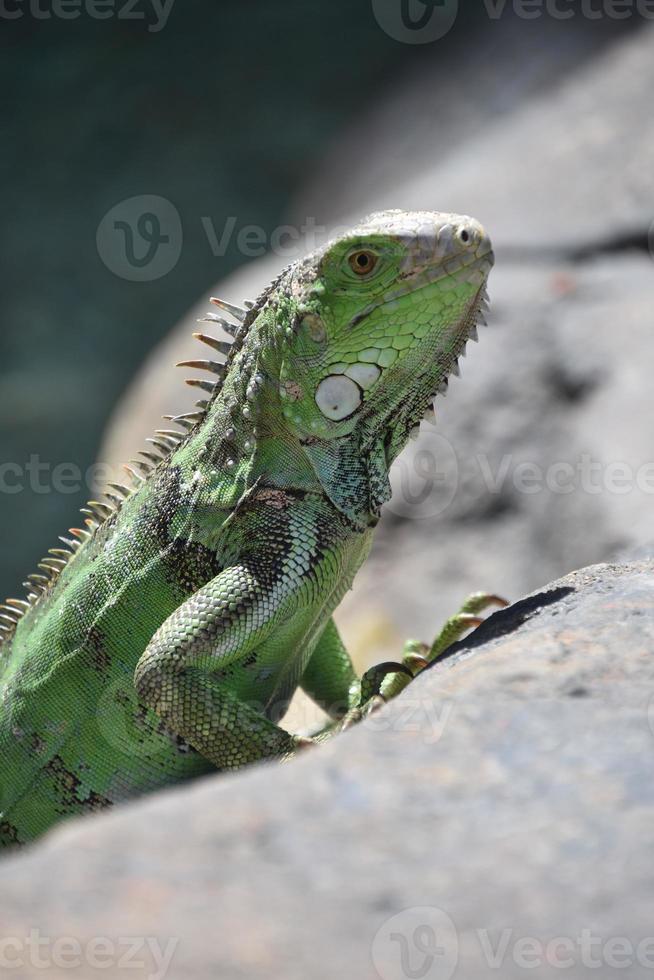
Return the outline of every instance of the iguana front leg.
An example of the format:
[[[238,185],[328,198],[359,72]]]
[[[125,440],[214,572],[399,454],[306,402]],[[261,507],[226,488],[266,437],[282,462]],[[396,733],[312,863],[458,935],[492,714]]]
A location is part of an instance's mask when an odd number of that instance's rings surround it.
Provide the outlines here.
[[[359,704],[361,683],[348,652],[335,624],[334,619],[330,618],[318,641],[300,681],[300,687],[332,720],[339,721],[353,708]]]
[[[314,736],[318,741],[322,741],[358,720],[368,711],[376,706],[375,698],[383,681],[397,674],[405,674],[410,681],[414,674],[403,664],[384,663],[376,665],[365,673],[362,679],[357,675],[350,656],[341,638],[335,623],[331,618],[324,629],[300,681],[300,686],[328,715],[333,720]]]
[[[276,581],[254,572],[252,564],[229,567],[184,602],[158,629],[138,663],[134,680],[139,697],[199,752],[220,769],[233,769],[263,759],[288,755],[307,741],[282,730],[265,717],[265,703],[254,707],[232,691],[224,679],[224,670],[245,660],[251,652],[263,647],[276,624],[289,609],[299,585],[293,561]]]

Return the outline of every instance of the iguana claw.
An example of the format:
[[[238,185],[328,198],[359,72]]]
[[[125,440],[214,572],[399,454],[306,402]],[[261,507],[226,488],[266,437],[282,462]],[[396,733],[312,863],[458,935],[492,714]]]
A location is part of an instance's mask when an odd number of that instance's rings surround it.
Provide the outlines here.
[[[403,663],[393,662],[390,661],[375,665],[367,670],[363,675],[361,679],[361,695],[359,705],[360,708],[364,707],[366,703],[375,697],[381,695],[381,686],[386,677],[392,674],[405,674],[412,680],[414,675],[408,666]]]

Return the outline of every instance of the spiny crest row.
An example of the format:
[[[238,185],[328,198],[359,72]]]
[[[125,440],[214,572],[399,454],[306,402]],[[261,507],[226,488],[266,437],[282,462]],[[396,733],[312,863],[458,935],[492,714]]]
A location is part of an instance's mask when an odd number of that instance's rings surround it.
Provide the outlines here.
[[[40,571],[29,575],[23,584],[27,591],[25,599],[10,598],[0,605],[0,645],[12,636],[20,619],[40,598],[50,590],[70,560],[86,541],[90,540],[101,525],[119,511],[124,501],[140,488],[157,466],[179,446],[193,428],[204,419],[210,399],[202,399],[196,403],[196,411],[173,416],[164,416],[164,419],[178,425],[183,431],[168,429],[157,429],[153,437],[146,439],[153,449],[138,452],[141,459],[132,460],[124,468],[130,477],[131,485],[110,483],[103,495],[104,501],[91,500],[80,512],[84,515],[86,528],[70,528],[70,537],[59,536],[64,548],[52,548],[38,565]],[[218,324],[227,335],[235,339],[254,304],[246,300],[243,309],[218,298],[212,297],[210,302],[238,322],[234,323],[210,311],[198,321]],[[187,384],[200,388],[211,396],[215,395],[226,372],[227,363],[210,360],[188,360],[177,365],[209,371],[219,379],[214,382],[191,378],[186,380]],[[232,341],[226,342],[202,333],[193,333],[194,337],[228,358],[236,345]]]

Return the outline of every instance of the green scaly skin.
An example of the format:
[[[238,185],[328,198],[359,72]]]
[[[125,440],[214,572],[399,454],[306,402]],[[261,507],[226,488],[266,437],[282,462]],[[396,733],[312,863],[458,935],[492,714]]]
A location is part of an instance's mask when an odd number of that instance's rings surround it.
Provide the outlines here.
[[[208,771],[234,769],[259,760],[288,757],[308,742],[277,725],[298,685],[329,713],[337,728],[354,721],[379,699],[395,695],[417,670],[443,651],[408,646],[404,665],[384,665],[359,679],[330,617],[369,551],[382,504],[390,497],[388,469],[450,375],[484,308],[486,280],[494,258],[482,226],[470,218],[440,213],[391,211],[371,216],[350,232],[287,269],[246,312],[219,302],[239,323],[237,328],[214,316],[235,339],[231,347],[206,337],[211,346],[227,353],[227,363],[186,362],[212,370],[220,378],[196,414],[175,419],[184,433],[160,432],[157,447],[130,488],[115,488],[104,504],[90,503],[86,530],[73,529],[64,549],[54,550],[30,579],[27,600],[8,600],[0,618],[0,844],[27,843],[63,817],[95,810]],[[465,618],[447,633],[448,642],[470,624]]]

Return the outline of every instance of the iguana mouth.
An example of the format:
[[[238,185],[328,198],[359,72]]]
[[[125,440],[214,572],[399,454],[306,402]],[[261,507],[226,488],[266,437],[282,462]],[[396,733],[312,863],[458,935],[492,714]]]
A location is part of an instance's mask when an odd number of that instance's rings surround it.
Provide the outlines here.
[[[455,274],[459,271],[466,268],[475,268],[481,266],[485,267],[485,274],[489,273],[494,263],[494,256],[492,248],[489,242],[483,241],[480,246],[484,250],[480,253],[472,253],[468,251],[463,251],[445,260],[439,260],[416,265],[414,268],[410,268],[400,274],[400,279],[405,281],[414,279],[418,276],[426,275],[426,284]]]

